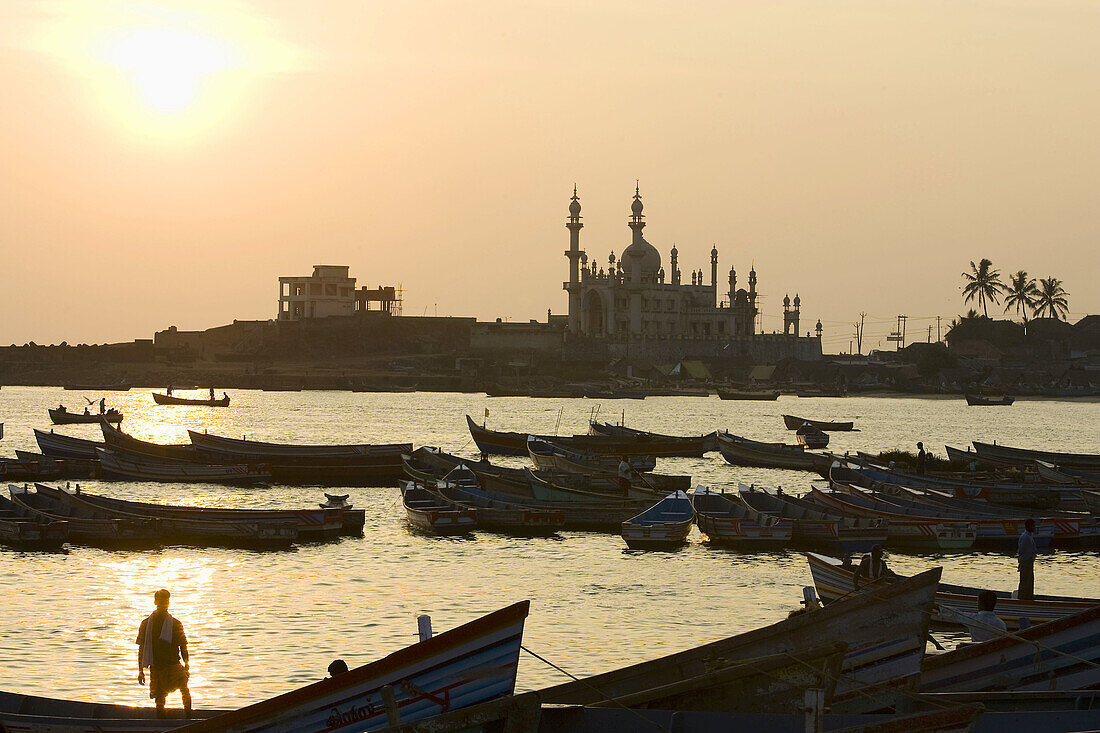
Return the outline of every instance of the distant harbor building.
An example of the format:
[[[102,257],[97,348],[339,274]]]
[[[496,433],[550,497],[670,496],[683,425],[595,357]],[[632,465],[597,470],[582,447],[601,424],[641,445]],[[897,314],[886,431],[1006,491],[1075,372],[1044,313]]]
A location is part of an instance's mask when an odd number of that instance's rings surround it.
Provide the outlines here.
[[[279,277],[280,291],[278,321],[295,321],[333,316],[350,316],[357,312],[378,311],[388,315],[400,314],[400,300],[397,289],[391,286],[384,286],[374,289],[364,287],[356,290],[356,278],[349,276],[349,266],[337,265],[315,265],[311,277]],[[375,309],[370,306],[377,303]]]

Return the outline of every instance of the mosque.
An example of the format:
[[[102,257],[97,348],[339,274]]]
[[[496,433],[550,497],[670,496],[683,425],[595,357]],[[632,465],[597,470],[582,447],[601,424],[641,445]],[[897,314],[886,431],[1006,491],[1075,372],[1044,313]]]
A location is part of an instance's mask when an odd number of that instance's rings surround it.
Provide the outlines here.
[[[745,341],[760,338],[756,328],[758,309],[757,273],[750,268],[746,288],[737,288],[737,273],[732,266],[728,273],[728,289],[719,294],[717,247],[711,249],[709,283],[702,270],[692,272],[689,283],[683,283],[676,246],[671,247],[667,273],[658,250],[643,237],[644,221],[642,197],[637,187],[631,206],[630,220],[631,241],[618,258],[611,252],[606,270],[580,248],[581,206],[575,186],[566,226],[569,231],[570,245],[565,254],[569,261],[569,280],[562,285],[568,293],[568,314],[567,329],[569,336],[616,340],[654,340]],[[797,293],[793,300],[784,297],[784,335],[798,342],[800,299]]]

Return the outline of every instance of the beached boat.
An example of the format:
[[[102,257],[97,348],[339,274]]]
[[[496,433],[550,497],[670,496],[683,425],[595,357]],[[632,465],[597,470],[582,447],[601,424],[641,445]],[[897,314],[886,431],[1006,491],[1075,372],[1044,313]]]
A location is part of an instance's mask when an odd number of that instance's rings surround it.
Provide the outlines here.
[[[220,521],[262,520],[267,521],[292,522],[297,526],[298,540],[319,540],[332,539],[341,535],[361,535],[366,511],[348,506],[320,507],[313,509],[254,509],[173,505],[126,500],[103,496],[82,491],[79,496],[85,501],[109,510],[116,510],[143,516]]]
[[[926,656],[922,667],[921,692],[1011,690],[1018,691],[1100,689],[1100,604],[1088,609],[1018,631],[1013,635],[977,644],[970,644],[946,653]]]
[[[1100,471],[1100,454],[1089,454],[1060,452],[1017,448],[996,444],[991,444],[973,440],[973,447],[979,456],[998,459],[1026,465],[1030,465],[1035,461],[1043,461],[1059,467],[1081,468]]]
[[[465,507],[442,497],[413,482],[405,482],[401,489],[403,504],[410,524],[418,529],[438,535],[466,534],[477,527],[476,510]]]
[[[1012,629],[1018,628],[1020,619],[1027,618],[1032,625],[1076,614],[1100,604],[1100,599],[1045,595],[1037,595],[1031,600],[1014,599],[1009,591],[994,591],[998,597],[994,612]],[[855,564],[846,565],[840,560],[810,552],[806,554],[813,580],[819,597],[827,604],[835,600],[851,596],[855,591],[853,578],[857,568]],[[973,587],[941,583],[936,594],[936,604],[970,614],[978,612],[977,597],[982,589]],[[957,625],[955,621],[943,618],[936,614],[936,620],[943,623]]]
[[[140,517],[128,518],[98,518],[75,510],[72,506],[59,501],[48,492],[11,485],[8,490],[12,501],[26,518],[38,517],[38,520],[67,522],[70,540],[74,543],[102,547],[145,547],[158,545],[160,536],[154,520]]]
[[[683,545],[691,529],[695,516],[695,512],[690,499],[684,491],[676,491],[643,512],[622,523],[621,535],[629,548],[645,550],[652,549],[666,550],[675,549]]]
[[[24,516],[19,507],[5,497],[0,496],[0,545],[5,545],[19,550],[54,551],[59,550],[69,540],[69,530],[67,522],[35,517],[31,518]]]
[[[799,444],[809,449],[823,449],[827,447],[829,442],[829,435],[825,432],[808,423],[796,429],[796,439]]]
[[[244,547],[254,549],[284,549],[290,547],[298,538],[297,522],[285,519],[247,518],[223,520],[188,517],[165,517],[107,507],[86,499],[79,493],[37,484],[36,491],[48,493],[62,503],[75,507],[86,516],[102,519],[120,518],[124,519],[149,518],[154,520],[162,544],[172,545]]]
[[[825,432],[842,431],[854,431],[854,422],[850,421],[844,422],[825,421],[815,420],[797,417],[792,415],[784,414],[783,418],[785,425],[788,430],[796,430],[807,423]]]
[[[72,412],[58,408],[48,408],[49,415],[53,424],[59,425],[72,424],[91,424],[103,422],[118,423],[122,421],[124,415],[116,409],[112,408],[103,413],[86,412],[82,413]]]
[[[717,388],[717,395],[722,400],[744,400],[773,401],[778,399],[780,392],[773,390],[741,390],[735,389]]]
[[[372,663],[240,709],[194,723],[178,730],[189,733],[357,733],[416,723],[510,696],[514,691],[523,627],[530,603],[523,601],[405,648]],[[478,730],[480,726],[467,721],[465,727]],[[422,730],[436,730],[425,725]]]
[[[738,498],[753,510],[760,513],[789,520],[793,523],[792,545],[825,550],[842,556],[859,552],[868,552],[876,545],[884,545],[887,538],[887,523],[880,519],[852,518],[829,512],[825,509],[779,490],[740,485]]]
[[[535,437],[573,449],[605,455],[622,456],[685,457],[701,457],[712,446],[708,436],[690,437],[660,436],[648,434],[610,436],[585,434],[568,436],[535,435]],[[528,433],[490,430],[474,421],[470,416],[466,415],[468,428],[474,441],[482,453],[496,455],[528,456],[527,443]]]
[[[209,464],[156,461],[144,458],[137,459],[109,450],[99,449],[96,454],[100,464],[100,477],[110,480],[185,483],[212,483],[246,485],[272,482],[271,470],[265,464]]]
[[[807,453],[804,446],[779,443],[766,443],[752,440],[720,430],[717,435],[719,449],[726,461],[733,465],[804,470],[814,470],[816,466],[822,462],[822,457]]]
[[[818,485],[811,485],[809,500],[834,512],[847,516],[883,519],[887,525],[887,546],[928,551],[959,551],[971,548],[977,539],[977,529],[974,523],[962,520],[910,515],[901,512],[866,506],[855,497],[825,490]]]
[[[97,460],[95,451],[99,448],[105,448],[106,444],[100,441],[96,441],[54,433],[52,429],[48,432],[38,429],[33,430],[37,442],[43,454],[53,457],[62,458],[76,458]]]
[[[692,495],[692,502],[696,515],[695,520],[701,532],[713,543],[748,550],[777,550],[791,543],[794,526],[791,520],[758,512],[743,503],[723,494],[712,491],[704,486],[698,486]]]
[[[159,405],[190,406],[225,407],[229,406],[230,402],[230,398],[225,394],[220,398],[193,398],[179,397],[175,395],[159,393],[151,393],[155,403]]]
[[[1014,398],[1008,395],[993,396],[989,396],[974,394],[965,394],[966,403],[970,406],[1009,406],[1013,404]]]
[[[910,696],[917,688],[933,597],[941,572],[937,568],[886,587],[875,593],[856,594],[818,610],[797,613],[777,623],[682,652],[545,689],[537,693],[544,703],[571,705],[592,705],[705,675],[719,665],[727,666],[749,659],[787,652],[797,659],[799,651],[834,642],[848,644],[832,703],[833,710],[855,712],[889,707],[900,696]],[[716,691],[711,709],[721,709],[722,695]]]

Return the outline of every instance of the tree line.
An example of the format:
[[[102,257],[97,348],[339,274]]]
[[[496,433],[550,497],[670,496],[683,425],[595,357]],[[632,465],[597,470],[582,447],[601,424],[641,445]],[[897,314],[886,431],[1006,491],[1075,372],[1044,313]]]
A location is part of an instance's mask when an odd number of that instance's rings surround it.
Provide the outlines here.
[[[1049,317],[1060,320],[1068,313],[1068,292],[1064,289],[1062,281],[1056,277],[1041,278],[1037,281],[1022,269],[1010,277],[1008,286],[1000,280],[1000,274],[989,259],[983,258],[977,264],[970,262],[970,272],[962,272],[965,283],[963,290],[965,304],[976,299],[988,319],[988,304],[999,304],[1003,295],[1005,313],[1012,309],[1026,321],[1030,318]]]

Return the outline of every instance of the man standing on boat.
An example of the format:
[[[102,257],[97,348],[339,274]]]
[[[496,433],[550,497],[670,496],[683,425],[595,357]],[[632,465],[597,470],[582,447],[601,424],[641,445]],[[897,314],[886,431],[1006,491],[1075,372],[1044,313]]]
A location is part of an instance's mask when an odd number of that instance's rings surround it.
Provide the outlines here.
[[[916,445],[918,449],[916,461],[916,473],[919,475],[924,475],[926,471],[927,453],[925,450],[922,442],[918,441]]]
[[[1025,522],[1025,528],[1020,537],[1017,551],[1018,561],[1018,569],[1020,578],[1017,596],[1019,600],[1032,600],[1034,593],[1034,563],[1037,551],[1034,535],[1036,526],[1034,520],[1029,518]]]
[[[631,467],[625,456],[622,456],[617,472],[620,491],[625,495],[629,494],[631,483]]]
[[[180,691],[186,718],[191,718],[192,702],[187,683],[189,676],[189,658],[186,638],[182,624],[168,613],[170,594],[168,590],[160,589],[154,595],[156,610],[141,622],[136,640],[138,646],[139,684],[145,685],[145,667],[150,669],[150,698],[155,700],[158,718],[165,718],[165,702],[167,695],[176,690]]]

